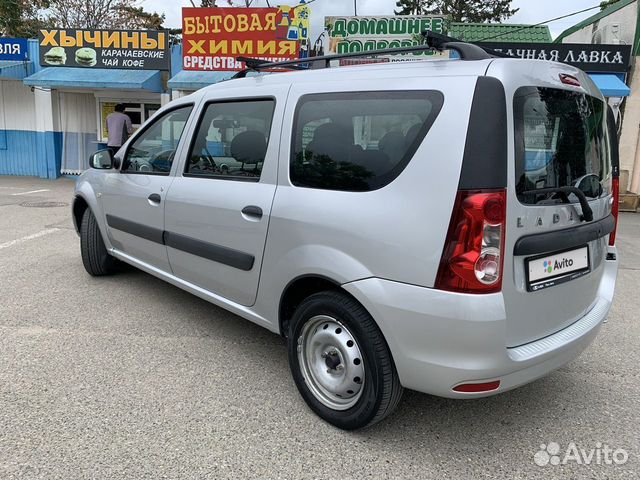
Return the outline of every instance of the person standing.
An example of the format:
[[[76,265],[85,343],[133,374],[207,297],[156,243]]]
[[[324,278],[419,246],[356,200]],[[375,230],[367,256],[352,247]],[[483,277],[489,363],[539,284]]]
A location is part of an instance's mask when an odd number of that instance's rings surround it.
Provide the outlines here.
[[[130,117],[124,113],[125,109],[124,104],[117,104],[114,109],[114,112],[110,113],[106,118],[107,131],[108,135],[108,141],[107,146],[115,153],[126,141],[133,131],[132,123]]]

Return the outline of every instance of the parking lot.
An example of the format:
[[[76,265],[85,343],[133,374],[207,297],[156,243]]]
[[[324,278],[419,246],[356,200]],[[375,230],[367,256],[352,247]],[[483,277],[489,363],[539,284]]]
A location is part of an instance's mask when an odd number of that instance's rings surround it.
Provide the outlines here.
[[[459,402],[407,391],[395,415],[364,432],[346,433],[318,420],[300,398],[290,376],[284,339],[133,268],[109,278],[91,278],[82,268],[78,238],[69,219],[73,179],[49,180],[0,176],[0,478],[392,478],[640,478],[640,376],[640,215],[622,214],[618,240],[621,262],[615,304],[595,343],[577,360],[535,383],[492,398]],[[560,446],[560,464],[539,466],[533,457],[553,441]],[[620,464],[605,462],[604,448],[625,450],[628,459]],[[572,443],[578,451],[596,451],[588,462],[564,457]]]

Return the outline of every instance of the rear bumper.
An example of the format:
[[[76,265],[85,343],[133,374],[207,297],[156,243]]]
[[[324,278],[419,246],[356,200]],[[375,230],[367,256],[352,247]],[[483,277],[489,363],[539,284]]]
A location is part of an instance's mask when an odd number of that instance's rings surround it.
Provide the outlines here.
[[[403,386],[422,392],[450,398],[474,398],[500,393],[530,382],[562,366],[577,356],[592,342],[608,313],[611,305],[617,272],[617,261],[607,261],[597,297],[586,314],[568,327],[549,336],[515,348],[506,348],[506,316],[502,294],[472,295],[451,293],[374,278],[350,283],[342,286],[364,305],[379,325],[389,345]],[[455,386],[464,383],[478,383],[500,379],[500,388],[488,393],[459,393],[452,390]]]

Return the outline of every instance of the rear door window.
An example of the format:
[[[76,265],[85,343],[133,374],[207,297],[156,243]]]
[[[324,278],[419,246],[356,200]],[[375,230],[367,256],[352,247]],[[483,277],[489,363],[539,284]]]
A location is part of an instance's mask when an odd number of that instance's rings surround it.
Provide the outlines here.
[[[522,87],[515,93],[514,108],[516,140],[516,191],[519,199],[523,204],[562,203],[568,200],[574,203],[579,199],[572,193],[566,198],[556,193],[539,194],[535,191],[547,188],[571,186],[579,188],[589,199],[597,198],[610,192],[611,168],[610,147],[605,119],[606,109],[604,102],[597,98],[578,92],[550,88]]]
[[[354,191],[368,191],[383,187],[396,178],[409,162],[435,120],[443,104],[443,94],[433,91],[413,91],[409,92],[373,92],[316,94],[303,96],[296,109],[290,170],[291,182],[297,186],[324,189]]]
[[[267,149],[275,104],[274,99],[254,99],[256,100],[214,102],[207,105],[198,127],[185,168],[185,176],[214,177],[219,179],[259,181]]]

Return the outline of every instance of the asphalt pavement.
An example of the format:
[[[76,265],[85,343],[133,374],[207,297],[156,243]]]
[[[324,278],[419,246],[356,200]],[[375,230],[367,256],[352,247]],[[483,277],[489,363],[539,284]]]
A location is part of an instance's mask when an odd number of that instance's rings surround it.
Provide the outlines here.
[[[140,271],[131,269],[109,278],[91,278],[82,267],[78,238],[69,219],[73,179],[47,180],[0,176],[0,479],[151,478],[306,478],[339,479],[374,478],[465,479],[640,478],[640,391],[638,369],[640,362],[640,214],[622,214],[618,239],[621,261],[616,297],[609,319],[594,343],[582,356],[546,377],[516,390],[490,398],[470,401],[449,400],[407,391],[397,411],[385,421],[365,431],[350,433],[333,428],[314,415],[300,398],[290,376],[284,339]]]

